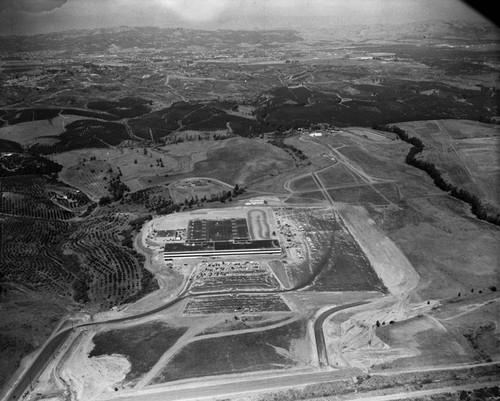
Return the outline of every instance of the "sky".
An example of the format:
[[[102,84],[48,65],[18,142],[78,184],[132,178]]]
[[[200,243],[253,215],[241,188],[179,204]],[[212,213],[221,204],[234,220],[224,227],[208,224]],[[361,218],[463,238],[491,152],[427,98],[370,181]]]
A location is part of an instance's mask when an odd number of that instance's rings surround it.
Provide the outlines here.
[[[204,29],[265,29],[292,28],[300,30],[312,27],[328,27],[334,25],[364,23],[401,23],[427,21],[448,21],[453,20],[486,21],[482,16],[461,0],[0,0],[0,35],[29,35],[74,29],[103,28],[127,25],[132,26],[182,27]]]

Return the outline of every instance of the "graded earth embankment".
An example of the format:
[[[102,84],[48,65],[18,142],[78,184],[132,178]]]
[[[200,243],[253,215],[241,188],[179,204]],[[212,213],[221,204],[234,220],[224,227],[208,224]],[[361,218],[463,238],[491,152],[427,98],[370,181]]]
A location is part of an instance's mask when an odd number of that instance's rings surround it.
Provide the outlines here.
[[[341,204],[336,206],[339,213],[349,230],[368,257],[375,271],[392,294],[396,296],[408,294],[419,284],[419,276],[407,258],[395,244],[376,227],[375,223],[369,216],[364,208]]]

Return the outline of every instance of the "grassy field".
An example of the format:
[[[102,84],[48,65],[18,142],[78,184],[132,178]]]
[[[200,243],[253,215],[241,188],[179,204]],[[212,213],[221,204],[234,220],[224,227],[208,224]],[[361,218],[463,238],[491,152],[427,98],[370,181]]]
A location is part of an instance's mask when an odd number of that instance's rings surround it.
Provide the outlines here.
[[[318,172],[317,174],[323,184],[326,188],[332,188],[352,185],[356,185],[362,182],[360,178],[347,169],[344,165],[340,164],[335,165],[327,168]]]
[[[131,148],[120,148],[118,149],[100,149],[78,150],[53,155],[51,158],[64,166],[61,176],[64,181],[94,195],[96,197],[107,195],[107,182],[113,174],[122,172],[121,181],[127,185],[132,192],[139,190],[152,185],[147,182],[149,176],[163,177],[173,172],[177,172],[180,167],[178,161],[164,152],[155,149]]]
[[[66,152],[51,156],[53,160],[65,166],[60,174],[64,181],[91,194],[96,200],[102,196],[107,195],[107,182],[112,173],[122,172],[121,181],[127,185],[132,192],[151,186],[162,185],[181,180],[185,183],[176,184],[172,192],[175,199],[182,201],[192,196],[197,197],[210,196],[223,190],[228,191],[237,184],[242,188],[257,181],[265,180],[289,170],[293,167],[293,160],[286,152],[261,140],[240,138],[232,138],[219,141],[196,141],[167,145],[163,147],[143,149],[143,148],[95,149]],[[190,177],[201,177],[212,178],[227,183],[230,187],[213,182],[203,181],[204,185],[194,185]]]
[[[164,368],[153,380],[154,384],[189,378],[273,369],[284,369],[293,367],[301,364],[291,352],[292,342],[303,337],[306,331],[305,322],[298,321],[291,324],[265,331],[219,337],[192,342],[182,349]]]
[[[499,262],[496,244],[500,241],[500,230],[495,226],[479,221],[471,216],[467,206],[455,199],[445,196],[433,196],[433,197],[409,199],[399,203],[399,210],[376,211],[368,207],[370,215],[404,253],[421,277],[416,293],[423,299],[438,299],[455,296],[459,293],[469,292],[473,289],[483,289],[498,283],[498,273],[496,269]]]
[[[305,192],[289,196],[286,200],[286,203],[291,204],[311,204],[316,203],[327,202],[322,191],[313,191],[311,192]]]
[[[224,141],[224,148],[207,152],[207,160],[196,162],[194,165],[193,175],[206,177],[215,178],[232,185],[238,184],[241,186],[245,186],[257,181],[269,178],[293,167],[293,162],[290,156],[286,152],[267,143],[265,141],[240,138],[233,138]]]
[[[455,185],[474,194],[480,198],[485,199],[497,208],[500,208],[500,197],[497,189],[498,173],[500,169],[500,164],[498,158],[498,149],[500,138],[500,130],[498,126],[476,122],[459,120],[441,120],[432,122],[416,122],[397,124],[411,136],[418,136],[423,142],[426,148],[422,154],[423,159],[436,165],[443,173],[443,178]]]
[[[415,356],[401,358],[389,363],[384,363],[383,366],[398,369],[414,367],[469,363],[476,361],[476,354],[472,347],[464,337],[444,329],[442,325],[429,317],[423,316],[407,320],[403,322],[396,322],[392,325],[387,322],[376,329],[376,335],[385,343],[391,347],[394,351],[399,350],[416,354]],[[411,342],[407,340],[411,337]]]
[[[127,375],[126,380],[136,380],[149,371],[163,354],[185,333],[186,328],[172,327],[160,322],[155,322],[134,326],[126,329],[112,330],[97,333],[93,339],[95,346],[89,356],[94,357],[102,355],[121,354],[126,356],[132,365],[131,370]]]
[[[25,122],[14,125],[2,127],[0,129],[0,139],[4,139],[16,142],[24,146],[28,147],[37,143],[48,145],[57,143],[58,141],[55,137],[62,133],[64,130],[66,125],[78,120],[85,120],[88,118],[79,116],[67,115],[62,115],[52,119],[46,120],[41,120]]]
[[[40,346],[52,332],[56,325],[66,312],[62,306],[60,300],[56,300],[52,297],[45,297],[30,291],[21,291],[16,288],[3,284],[1,289],[2,317],[0,321],[0,388],[6,388],[7,381],[15,370],[20,366],[21,359]]]
[[[389,203],[389,202],[371,186],[367,185],[357,186],[358,187],[332,189],[328,190],[328,193],[334,202],[340,202],[357,205],[358,204],[386,205]]]
[[[290,185],[289,186],[292,191],[295,192],[316,191],[320,189],[316,183],[314,179],[311,174],[308,174],[297,178],[290,181]]]
[[[469,292],[451,299],[432,312],[432,316],[439,320],[450,333],[454,333],[458,337],[462,337],[466,339],[470,347],[473,348],[476,358],[483,361],[498,360],[500,353],[500,340],[496,334],[496,329],[500,323],[500,303],[496,291],[492,291],[492,287],[487,289],[477,290],[473,293]]]
[[[434,365],[455,364],[477,362],[488,362],[498,359],[500,342],[495,334],[495,328],[499,325],[500,307],[497,295],[490,289],[483,289],[478,291],[465,293],[447,300],[438,305],[427,315],[422,315],[405,321],[382,325],[376,329],[377,336],[392,348],[396,350],[412,350],[414,356],[399,359],[389,363],[383,363],[384,367],[393,369]]]

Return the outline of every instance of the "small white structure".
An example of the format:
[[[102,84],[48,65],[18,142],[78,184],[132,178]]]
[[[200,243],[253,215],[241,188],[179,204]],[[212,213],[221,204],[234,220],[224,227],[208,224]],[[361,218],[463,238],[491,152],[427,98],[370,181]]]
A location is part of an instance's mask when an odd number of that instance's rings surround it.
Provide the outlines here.
[[[248,206],[251,205],[267,205],[267,201],[263,199],[251,199],[244,204]]]
[[[314,133],[310,133],[309,136],[314,137],[321,137],[322,135],[322,133],[318,132],[312,132]]]

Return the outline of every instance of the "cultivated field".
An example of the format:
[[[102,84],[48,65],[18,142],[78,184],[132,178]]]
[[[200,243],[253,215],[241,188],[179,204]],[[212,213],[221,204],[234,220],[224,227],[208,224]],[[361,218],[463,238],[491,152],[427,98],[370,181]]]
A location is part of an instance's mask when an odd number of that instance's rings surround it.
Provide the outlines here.
[[[133,215],[117,214],[113,216],[96,216],[79,225],[77,230],[70,236],[68,241],[63,246],[64,254],[73,255],[79,260],[80,267],[85,273],[86,279],[85,284],[87,288],[86,295],[92,304],[97,305],[104,309],[136,299],[147,292],[157,288],[156,282],[148,271],[143,268],[144,257],[135,251],[123,245],[122,241],[127,235],[131,235],[130,223],[137,217]]]

